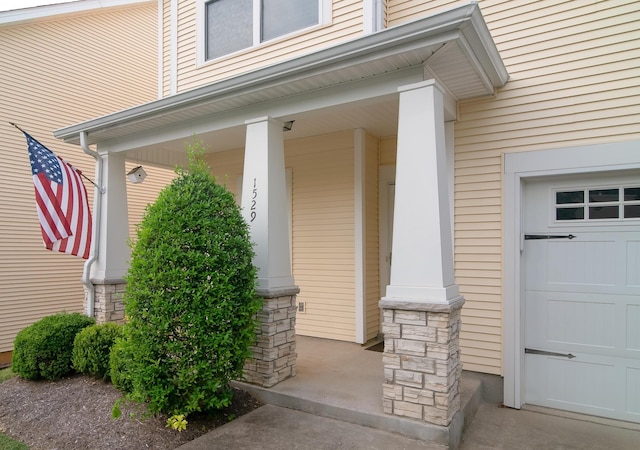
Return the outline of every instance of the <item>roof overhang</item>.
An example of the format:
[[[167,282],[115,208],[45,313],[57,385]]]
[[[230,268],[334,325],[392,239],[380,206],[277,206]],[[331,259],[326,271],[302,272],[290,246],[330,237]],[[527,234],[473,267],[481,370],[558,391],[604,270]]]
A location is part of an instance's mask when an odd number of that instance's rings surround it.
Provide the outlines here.
[[[305,113],[314,108],[330,108],[327,98],[335,98],[335,104],[385,98],[396,93],[399,82],[410,83],[426,78],[436,78],[454,101],[491,95],[507,82],[508,75],[477,4],[471,4],[372,34],[322,50],[115,113],[57,130],[53,135],[67,142],[78,144],[81,131],[87,133],[89,144],[104,144],[116,151],[125,151],[164,141],[243,125],[245,119],[265,114],[261,107],[273,116],[283,116]]]
[[[32,7],[23,8],[0,12],[0,25],[13,25],[43,19],[48,19],[63,15],[77,14],[91,12],[106,8],[125,7],[138,4],[151,3],[153,0],[94,0],[72,1],[62,3]]]

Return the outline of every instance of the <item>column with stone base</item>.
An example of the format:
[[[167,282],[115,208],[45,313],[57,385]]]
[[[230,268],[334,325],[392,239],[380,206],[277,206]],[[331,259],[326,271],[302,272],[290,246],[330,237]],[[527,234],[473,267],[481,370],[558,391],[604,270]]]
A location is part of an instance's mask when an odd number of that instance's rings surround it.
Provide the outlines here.
[[[390,301],[382,301],[385,347],[383,358],[385,382],[383,386],[383,405],[385,413],[424,421],[435,425],[448,426],[460,407],[459,382],[462,369],[458,340],[460,327],[460,311],[464,301],[462,297],[449,305]]]
[[[261,311],[257,314],[259,322],[256,339],[256,344],[252,347],[253,357],[245,362],[244,377],[247,382],[265,387],[271,387],[287,379],[296,375],[296,353],[295,332],[296,306],[296,296],[299,291],[298,287],[274,292],[258,292],[263,298],[263,306]]]

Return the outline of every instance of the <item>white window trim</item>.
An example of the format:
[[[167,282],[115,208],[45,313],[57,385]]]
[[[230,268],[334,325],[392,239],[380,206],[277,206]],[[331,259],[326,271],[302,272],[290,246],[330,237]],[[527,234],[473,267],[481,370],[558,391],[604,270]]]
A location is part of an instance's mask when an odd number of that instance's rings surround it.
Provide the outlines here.
[[[382,30],[384,27],[384,0],[363,0],[363,32],[366,34],[370,34]]]
[[[253,46],[215,58],[208,60],[206,58],[206,3],[211,0],[198,0],[197,4],[196,17],[197,24],[196,29],[196,52],[197,66],[201,66],[222,59],[231,57],[254,49],[259,46],[287,39],[293,36],[310,32],[316,29],[330,24],[332,20],[332,0],[319,0],[319,20],[317,24],[268,40],[260,42],[261,31],[260,27],[261,23],[260,4],[261,0],[253,0]]]
[[[577,147],[504,154],[504,172],[503,195],[504,200],[503,265],[503,346],[504,402],[506,406],[520,409],[525,402],[524,393],[524,351],[523,347],[525,315],[522,307],[521,256],[523,241],[522,226],[524,186],[525,181],[553,175],[564,175],[640,169],[640,155],[637,151],[640,141],[624,142]]]

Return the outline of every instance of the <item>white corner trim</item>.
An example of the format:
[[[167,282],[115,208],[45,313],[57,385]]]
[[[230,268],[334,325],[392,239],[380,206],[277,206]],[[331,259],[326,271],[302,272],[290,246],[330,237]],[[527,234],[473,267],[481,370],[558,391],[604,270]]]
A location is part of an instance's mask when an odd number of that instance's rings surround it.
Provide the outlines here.
[[[157,74],[158,78],[157,83],[157,95],[158,99],[162,98],[164,85],[163,84],[163,75],[164,61],[163,57],[164,53],[163,48],[164,50],[163,33],[164,27],[163,0],[157,0],[157,5],[158,11],[157,16],[158,20],[157,24],[158,42],[157,54],[158,62],[157,69],[158,73]]]
[[[355,255],[355,317],[356,343],[362,344],[366,342],[366,309],[365,286],[366,250],[366,228],[365,193],[366,189],[365,184],[365,156],[366,136],[363,129],[356,129],[354,132],[354,200],[355,212],[354,217]]]
[[[173,95],[177,93],[177,64],[178,32],[178,0],[171,0],[170,35],[170,95]]]
[[[518,409],[527,401],[524,397],[524,356],[523,341],[525,320],[521,295],[522,286],[521,279],[522,200],[524,192],[524,184],[527,180],[545,176],[603,172],[634,169],[640,169],[640,141],[622,142],[504,154],[504,180],[503,184],[504,220],[503,245],[504,243],[503,332],[504,383],[504,405]]]

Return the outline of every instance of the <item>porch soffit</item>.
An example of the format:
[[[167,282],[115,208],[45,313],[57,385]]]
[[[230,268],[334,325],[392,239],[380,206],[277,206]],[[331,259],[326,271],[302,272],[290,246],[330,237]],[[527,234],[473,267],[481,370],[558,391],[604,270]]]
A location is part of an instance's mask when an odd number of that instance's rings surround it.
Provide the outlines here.
[[[284,103],[296,97],[321,98],[326,90],[357,84],[396,74],[404,74],[423,67],[428,74],[438,80],[455,100],[492,95],[495,89],[506,84],[508,75],[476,3],[472,3],[449,11],[392,28],[323,50],[195,89],[55,131],[54,136],[67,142],[78,144],[80,132],[87,132],[89,144],[107,144],[116,141],[120,143],[120,151],[137,148],[142,150],[147,144],[141,142],[141,134],[151,135],[153,131],[183,126],[183,133],[177,133],[176,138],[189,136],[193,133],[191,123],[204,117],[212,118],[212,130],[216,128],[215,119],[240,110],[247,110],[257,105]],[[373,103],[392,102],[380,108],[398,108],[388,97],[389,91],[370,94]],[[367,123],[346,124],[342,129],[362,127],[367,128]],[[244,122],[232,123],[226,120],[226,128],[240,127]],[[374,101],[377,96],[387,96],[384,100]],[[328,108],[318,102],[318,108]],[[122,146],[127,140],[131,144]]]

